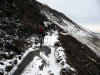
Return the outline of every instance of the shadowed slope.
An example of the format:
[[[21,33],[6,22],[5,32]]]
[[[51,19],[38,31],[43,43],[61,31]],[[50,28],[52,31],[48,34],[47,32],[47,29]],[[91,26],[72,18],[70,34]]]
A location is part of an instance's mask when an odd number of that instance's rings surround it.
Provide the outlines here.
[[[100,67],[99,62],[100,64],[100,60],[96,55],[96,54],[91,51],[90,48],[89,48],[85,45],[80,42],[76,39],[69,35],[66,35],[60,34],[59,38],[61,43],[65,50],[66,56],[69,58],[67,60],[69,64],[77,70],[78,74],[79,75],[99,75],[100,73]]]

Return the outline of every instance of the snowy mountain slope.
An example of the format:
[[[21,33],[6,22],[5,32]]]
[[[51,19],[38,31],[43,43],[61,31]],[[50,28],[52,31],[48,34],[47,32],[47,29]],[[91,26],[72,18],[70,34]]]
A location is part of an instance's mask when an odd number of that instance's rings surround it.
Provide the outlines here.
[[[53,22],[55,24],[59,27],[65,32],[68,33],[74,37],[78,40],[82,42],[82,43],[87,45],[87,46],[91,48],[91,50],[97,54],[99,57],[100,55],[100,42],[99,38],[94,35],[93,33],[78,25],[68,18],[62,14],[54,10],[53,10],[46,6],[47,7],[43,7],[41,11],[41,13],[45,14],[49,21]]]
[[[64,51],[64,50],[61,46],[57,47],[55,45],[56,42],[59,42],[58,37],[58,31],[53,31],[51,35],[49,31],[46,37],[45,35],[45,37],[44,44],[42,49],[39,48],[39,44],[35,45],[34,42],[32,46],[33,47],[29,48],[29,50],[25,53],[24,58],[27,54],[28,55],[29,52],[34,51],[34,52],[37,51],[39,52],[36,54],[35,55],[33,58],[34,59],[30,62],[29,63],[23,71],[22,73],[20,70],[20,73],[16,72],[15,74],[14,71],[16,67],[17,69],[20,68],[16,66],[13,70],[8,74],[11,75],[16,75],[21,73],[21,75],[53,75],[51,74],[56,75],[61,75],[61,71],[62,69],[66,69],[67,71],[70,70],[71,70],[73,75],[75,72],[75,70],[70,66],[66,63],[66,57]],[[33,40],[34,41],[34,37],[32,38]],[[37,49],[35,48],[36,46],[37,48]]]
[[[43,5],[40,5],[41,11],[41,13],[47,17],[49,22],[53,23],[53,25],[55,24],[60,33],[59,38],[61,39],[59,39],[62,46],[65,50],[65,53],[68,58],[67,60],[68,64],[69,64],[73,67],[74,67],[77,73],[75,74],[78,75],[99,75],[100,73],[100,57],[99,59],[100,53],[100,39],[95,35],[93,33],[78,25],[68,18],[61,13],[57,12],[57,11],[52,9],[47,6]],[[65,73],[67,72],[62,73],[63,75],[67,74]]]
[[[82,43],[80,41],[68,34],[69,35],[61,34],[59,36],[60,38],[59,39],[62,45],[65,50],[65,53],[68,58],[67,57],[67,62],[73,67],[74,67],[77,72],[78,75],[99,75],[100,73],[100,69],[99,64],[100,66],[99,62],[100,64],[100,58],[98,57],[97,56],[89,47]]]
[[[32,62],[28,62],[28,57],[26,60],[29,64],[23,67],[26,69],[21,70],[24,72],[21,72],[18,74],[22,73],[22,75],[27,75],[25,74],[32,75],[46,75],[73,75],[100,75],[100,58],[96,56],[96,53],[99,57],[99,40],[95,35],[81,27],[68,18],[62,14],[37,2],[34,0],[10,0],[12,1],[6,0],[1,0],[0,3],[0,29],[0,52],[1,50],[0,59],[0,74],[2,75],[6,75],[9,71],[13,72],[17,70],[18,68],[18,64],[19,62],[23,64],[23,63],[27,64],[24,62],[22,62],[27,55],[30,54],[31,51],[33,51],[33,58]],[[36,41],[34,40],[38,39],[38,33],[37,31],[38,27],[40,24],[44,26],[46,30],[45,29],[46,35],[44,40],[44,44],[42,49],[41,50],[38,43],[36,46]],[[3,52],[3,56],[1,56],[2,54],[2,50]],[[14,70],[11,69],[14,67]],[[34,54],[34,50],[36,53]],[[12,10],[15,9],[15,11]],[[11,75],[13,73],[9,74]],[[93,50],[94,52],[91,51]],[[41,10],[41,14],[40,12]]]
[[[40,11],[36,4],[34,0],[31,2],[28,0],[0,0],[0,75],[3,75],[7,73],[17,64],[18,64],[18,61],[20,61],[22,56],[23,56],[24,52],[32,45],[32,42],[30,40],[31,38],[29,37],[34,36],[35,30],[35,26],[39,25],[40,21]]]
[[[93,33],[94,35],[100,39],[100,33]]]
[[[54,47],[55,42],[59,41],[57,39],[58,34],[59,33],[55,32],[50,36],[50,35],[45,36],[44,45],[43,47],[48,46],[46,47],[50,47],[51,51],[52,52],[48,55],[45,54],[45,51],[43,51],[40,49],[40,53],[39,56],[35,56],[33,60],[26,68],[21,75],[50,75],[48,74],[60,75],[60,72],[62,68],[69,68],[70,70],[70,66],[66,64],[66,60],[63,58],[66,58],[63,52],[64,51],[59,51],[64,49],[63,48],[59,47],[56,49],[55,45]],[[57,62],[57,58],[58,58],[61,57],[59,58],[63,60],[58,63]],[[63,62],[63,65],[60,64]],[[42,49],[44,50],[44,48]]]

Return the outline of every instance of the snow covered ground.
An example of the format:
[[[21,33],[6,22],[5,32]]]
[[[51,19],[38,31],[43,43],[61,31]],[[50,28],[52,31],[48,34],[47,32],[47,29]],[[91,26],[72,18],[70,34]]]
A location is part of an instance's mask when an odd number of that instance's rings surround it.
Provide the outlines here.
[[[63,50],[65,50],[61,47],[57,47],[59,48],[54,47],[54,45],[58,40],[58,32],[57,31],[55,32],[51,35],[48,33],[47,37],[46,35],[44,41],[44,46],[47,46],[51,48],[51,52],[48,56],[46,55],[45,55],[44,51],[41,50],[39,55],[34,57],[32,61],[31,63],[30,61],[30,63],[25,69],[21,75],[48,75],[52,74],[56,75],[60,75],[60,72],[62,68],[71,68],[73,71],[74,69],[69,66],[66,62],[65,58],[66,58],[64,53]],[[62,59],[58,64],[57,62],[57,58]],[[62,62],[63,64],[64,65],[61,64]]]
[[[17,61],[21,61],[17,58],[21,55],[17,55],[12,59],[6,59],[0,60],[0,64],[1,62],[0,67],[0,72],[3,73],[4,71],[4,75],[8,74],[9,73],[5,70],[7,70],[6,67],[10,67],[11,65],[11,68],[13,63],[14,65],[12,66],[15,66],[14,62],[17,60]],[[7,54],[8,54],[8,52],[4,53]]]

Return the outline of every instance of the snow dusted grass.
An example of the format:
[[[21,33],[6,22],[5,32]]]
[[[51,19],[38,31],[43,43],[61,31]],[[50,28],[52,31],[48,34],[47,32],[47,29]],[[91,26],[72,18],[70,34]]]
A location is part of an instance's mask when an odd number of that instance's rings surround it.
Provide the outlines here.
[[[72,68],[70,66],[66,64],[66,62],[65,58],[66,58],[64,53],[63,50],[65,50],[61,47],[56,48],[54,45],[56,41],[57,43],[58,39],[58,32],[56,31],[51,35],[48,33],[47,37],[46,35],[44,41],[44,46],[47,46],[51,48],[51,53],[47,56],[46,57],[45,52],[40,49],[40,54],[41,55],[37,56],[34,57],[32,62],[30,62],[30,63],[25,69],[21,75],[48,75],[52,74],[56,75],[60,75],[60,72],[62,68]],[[59,56],[62,60],[62,61],[58,63],[57,62],[57,58],[59,58]],[[62,62],[64,62],[64,65],[61,65]],[[73,68],[72,70],[74,70]]]
[[[32,36],[30,41],[33,42],[32,47],[31,47],[27,50],[26,51],[23,55],[21,60],[18,60],[18,64],[8,73],[8,75],[12,75],[14,71],[18,68],[18,66],[23,60],[27,55],[29,53],[32,51],[37,50],[36,46],[39,46],[39,44],[35,45],[34,43],[34,39],[36,38],[33,37]],[[35,49],[34,50],[34,48],[35,48]],[[7,61],[6,62],[7,64]]]
[[[4,72],[4,75],[8,74],[7,70],[6,72],[6,67],[8,66],[12,66],[12,65],[14,62],[15,60],[20,61],[18,58],[19,55],[16,56],[12,59],[4,59],[0,61],[1,63],[2,61],[3,65],[0,64],[0,72]],[[13,66],[14,66],[15,65],[13,65]]]

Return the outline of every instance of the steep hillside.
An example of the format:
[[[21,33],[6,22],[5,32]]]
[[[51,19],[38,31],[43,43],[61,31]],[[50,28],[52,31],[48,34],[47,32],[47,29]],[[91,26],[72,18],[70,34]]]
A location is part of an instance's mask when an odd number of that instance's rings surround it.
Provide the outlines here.
[[[81,75],[99,75],[100,73],[100,57],[99,59],[100,55],[100,41],[99,37],[96,36],[96,35],[82,27],[75,23],[67,17],[61,13],[57,12],[57,11],[52,9],[45,5],[41,5],[41,10],[42,8],[41,12],[46,15],[47,19],[48,17],[49,22],[56,24],[56,25],[58,28],[58,30],[60,33],[59,39],[62,46],[65,50],[65,51],[67,58],[68,56],[67,61],[77,72],[76,74]],[[63,75],[66,75],[66,70],[65,73],[62,72]]]
[[[45,14],[49,21],[55,24],[59,27],[60,27],[60,30],[61,28],[64,32],[68,33],[80,41],[84,44],[85,44],[91,48],[91,50],[93,50],[99,57],[100,53],[99,55],[100,51],[99,48],[100,50],[100,44],[96,42],[100,42],[99,38],[96,36],[91,32],[80,26],[71,20],[63,14],[58,12],[57,11],[52,9],[47,6],[44,5],[43,7],[41,4],[41,10],[42,8],[41,12],[44,14]]]
[[[9,75],[25,75],[29,74],[30,75],[100,75],[100,38],[96,35],[75,23],[67,17],[61,13],[56,11],[56,10],[50,8],[46,5],[44,5],[34,0],[0,0],[0,75],[7,75],[9,72]],[[38,36],[38,29],[39,25],[42,25],[45,29],[45,34],[43,47],[41,48],[38,46],[40,45]]]
[[[17,63],[21,58],[21,57],[25,51],[26,50],[30,47],[31,47],[32,43],[30,37],[37,33],[37,31],[38,25],[43,23],[44,22],[40,20],[42,16],[42,20],[45,18],[40,14],[40,10],[37,5],[37,2],[35,0],[31,1],[27,0],[0,0],[0,72],[9,72],[12,68],[12,67],[16,65]],[[0,73],[0,75],[2,75],[2,73]]]
[[[70,35],[69,34],[67,35],[60,34],[59,38],[61,43],[64,48],[65,50],[66,48],[65,52],[68,58],[67,60],[69,60],[67,62],[77,70],[78,74],[79,75],[99,75],[100,73],[100,67],[99,62],[100,64],[100,59],[97,57],[95,53],[91,51],[91,49],[87,46],[83,44],[76,39]]]

